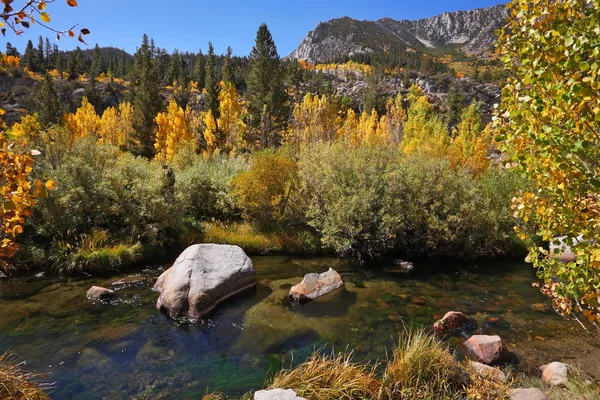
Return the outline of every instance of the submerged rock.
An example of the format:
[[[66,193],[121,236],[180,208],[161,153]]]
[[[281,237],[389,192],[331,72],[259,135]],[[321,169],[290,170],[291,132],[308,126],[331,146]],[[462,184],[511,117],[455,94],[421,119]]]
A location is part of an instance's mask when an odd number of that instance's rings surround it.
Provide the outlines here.
[[[506,376],[500,369],[493,367],[477,362],[473,361],[469,361],[468,364],[476,373],[485,377],[489,377],[497,381],[502,382],[506,381]]]
[[[313,300],[343,286],[341,275],[331,268],[328,271],[320,274],[312,273],[306,275],[300,284],[293,286],[290,291],[289,296],[290,300],[304,302],[309,300]]]
[[[524,389],[510,389],[510,400],[547,400],[547,398],[543,392],[539,389],[535,388],[528,388]]]
[[[500,337],[496,335],[491,336],[489,335],[472,335],[465,343],[465,347],[476,360],[485,364],[490,364],[498,362],[502,360],[506,354],[506,351]]]
[[[568,365],[560,362],[553,362],[546,365],[541,366],[540,369],[542,372],[542,379],[548,384],[555,386],[566,384],[568,381]]]
[[[177,259],[171,268],[166,271],[160,276],[153,288],[161,293],[157,303],[157,308],[163,310],[172,318],[188,317],[192,320],[196,320],[211,311],[217,304],[225,299],[256,285],[256,274],[251,260],[239,246],[208,244],[197,244],[187,248]]]
[[[291,389],[272,389],[270,390],[262,390],[255,392],[254,396],[254,400],[305,400],[304,398],[300,397]]]
[[[410,274],[414,269],[414,264],[411,262],[398,259],[399,260],[394,260],[394,264],[399,267],[403,273]]]
[[[452,330],[461,328],[467,321],[467,317],[461,312],[451,311],[446,313],[442,318],[434,323],[433,328],[435,332],[443,332],[447,330]]]
[[[113,290],[105,288],[98,286],[92,286],[87,292],[87,298],[93,300],[103,300],[108,299],[114,297],[115,293]]]

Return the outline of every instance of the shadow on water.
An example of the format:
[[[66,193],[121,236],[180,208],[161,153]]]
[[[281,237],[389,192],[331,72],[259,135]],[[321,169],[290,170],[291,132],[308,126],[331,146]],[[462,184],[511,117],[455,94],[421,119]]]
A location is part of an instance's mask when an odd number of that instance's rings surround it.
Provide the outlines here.
[[[155,280],[164,269],[152,268],[111,276],[87,279],[21,278],[0,283],[0,350],[10,349],[26,358],[28,368],[44,373],[51,373],[50,379],[57,382],[52,397],[58,399],[200,398],[208,391],[218,390],[234,396],[262,387],[266,379],[284,365],[301,362],[316,349],[352,349],[358,359],[382,360],[404,326],[429,326],[449,310],[464,311],[478,327],[446,338],[459,354],[463,342],[473,333],[499,334],[515,358],[509,361],[526,370],[550,361],[582,362],[588,373],[600,377],[600,343],[585,335],[574,322],[561,319],[552,312],[546,299],[531,284],[536,278],[530,265],[512,261],[461,263],[417,261],[415,274],[406,275],[390,261],[359,267],[345,260],[326,258],[253,257],[259,284],[253,289],[228,299],[196,325],[173,321],[156,309],[157,293],[151,290]],[[292,286],[300,282],[306,273],[326,271],[330,266],[340,272],[345,282],[344,287],[314,301],[303,304],[292,304],[287,297]],[[117,291],[117,300],[106,303],[88,301],[84,294],[91,285],[110,287]]]

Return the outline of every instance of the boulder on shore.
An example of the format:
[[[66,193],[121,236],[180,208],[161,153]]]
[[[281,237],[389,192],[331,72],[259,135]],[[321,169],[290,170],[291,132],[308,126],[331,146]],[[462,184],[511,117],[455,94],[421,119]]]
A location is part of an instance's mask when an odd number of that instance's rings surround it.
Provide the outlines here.
[[[254,396],[254,400],[305,400],[304,398],[300,397],[291,389],[272,389],[270,390],[262,390],[255,392]]]
[[[488,377],[496,381],[501,382],[505,382],[506,378],[505,374],[498,368],[489,366],[478,362],[473,361],[469,361],[468,364],[471,369],[481,376]]]
[[[161,292],[156,307],[164,311],[173,319],[186,317],[194,321],[211,311],[221,301],[256,285],[256,274],[251,260],[239,246],[208,244],[197,244],[189,247],[181,253],[173,265],[160,276],[155,284],[154,289]]]
[[[535,388],[528,388],[524,389],[510,389],[510,400],[547,400],[547,398],[543,392],[539,389]]]
[[[446,313],[442,318],[434,323],[433,328],[435,332],[443,332],[447,330],[452,330],[461,328],[467,321],[467,317],[461,312],[451,311]]]
[[[396,260],[394,260],[394,264],[399,267],[403,273],[408,274],[412,273],[414,269],[414,264],[411,262],[400,259]]]
[[[568,365],[560,362],[553,362],[546,365],[541,366],[540,369],[542,372],[542,379],[548,384],[555,386],[566,384],[568,381]]]
[[[92,286],[87,292],[87,298],[93,300],[105,300],[114,297],[115,293],[113,290],[105,288],[98,286]]]
[[[320,274],[312,273],[306,275],[300,284],[296,285],[291,288],[289,296],[290,300],[295,301],[304,302],[309,300],[313,300],[343,286],[341,275],[331,268],[328,271]]]
[[[466,348],[475,359],[475,361],[481,362],[485,364],[492,364],[503,360],[506,354],[506,350],[503,345],[501,338],[496,335],[472,335],[464,344]]]

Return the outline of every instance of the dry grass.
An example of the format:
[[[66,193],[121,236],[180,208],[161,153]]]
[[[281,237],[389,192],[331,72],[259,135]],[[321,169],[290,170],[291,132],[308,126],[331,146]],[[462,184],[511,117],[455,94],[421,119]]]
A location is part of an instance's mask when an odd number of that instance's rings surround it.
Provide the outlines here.
[[[521,388],[535,387],[540,389],[545,393],[549,400],[561,400],[565,399],[574,400],[600,400],[600,386],[587,378],[577,368],[572,368],[569,372],[569,382],[564,386],[551,386],[546,384],[538,377],[532,377],[521,374],[516,377],[514,387],[523,387]]]
[[[464,391],[467,399],[474,400],[506,400],[510,399],[510,381],[502,382],[495,380],[492,375],[482,374],[472,370],[468,370],[470,378],[468,383],[464,387]]]
[[[459,365],[445,344],[423,329],[415,330],[406,329],[393,351],[384,373],[383,390],[389,399],[426,399],[439,398],[450,399],[459,398],[458,393],[460,389],[463,374]]]
[[[238,245],[250,254],[260,254],[260,255],[281,253],[292,254],[302,254],[306,253],[302,244],[295,235],[286,234],[277,232],[271,233],[264,233],[257,231],[248,223],[239,223],[226,225],[214,222],[206,225],[202,238],[202,242],[209,243]]]
[[[43,382],[45,377],[40,375],[28,372],[22,368],[24,362],[18,357],[7,352],[0,356],[0,399],[13,400],[43,400],[50,399],[45,391],[49,389],[51,385]]]
[[[290,370],[283,370],[276,375],[270,388],[292,389],[300,396],[312,400],[330,400],[339,399],[343,400],[358,399],[378,399],[380,395],[381,382],[377,378],[375,371],[376,365],[353,363],[352,354],[322,355],[316,351],[309,359],[300,365]]]

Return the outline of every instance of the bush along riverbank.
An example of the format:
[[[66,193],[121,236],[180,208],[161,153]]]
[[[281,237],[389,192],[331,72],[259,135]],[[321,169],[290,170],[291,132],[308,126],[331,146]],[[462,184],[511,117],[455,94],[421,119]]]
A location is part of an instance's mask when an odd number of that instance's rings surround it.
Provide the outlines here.
[[[446,159],[427,155],[405,155],[388,146],[364,145],[352,147],[342,143],[317,143],[295,151],[287,149],[261,151],[248,156],[204,156],[183,150],[169,163],[138,157],[87,137],[59,152],[56,146],[48,147],[36,164],[34,172],[39,176],[50,176],[58,183],[48,198],[40,199],[20,238],[21,246],[14,261],[15,269],[45,267],[56,273],[94,273],[121,268],[162,255],[175,253],[191,243],[206,242],[241,245],[249,254],[334,254],[365,260],[391,254],[465,259],[524,254],[523,244],[514,234],[510,207],[511,197],[526,185],[514,172],[498,167],[490,167],[480,174],[474,174],[466,168],[453,165]],[[64,134],[57,127],[56,140]]]

